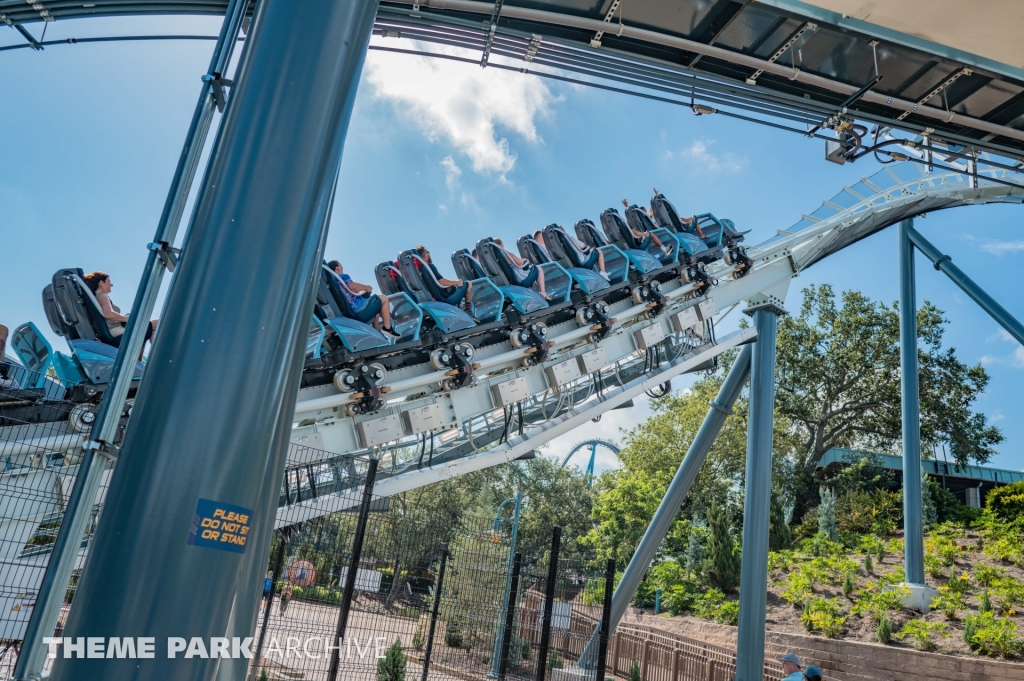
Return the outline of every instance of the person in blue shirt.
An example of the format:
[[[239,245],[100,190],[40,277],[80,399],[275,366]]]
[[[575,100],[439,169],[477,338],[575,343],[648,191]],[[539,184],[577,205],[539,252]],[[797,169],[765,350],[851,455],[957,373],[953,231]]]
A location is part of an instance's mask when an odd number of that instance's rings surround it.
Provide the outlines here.
[[[336,260],[330,260],[327,265],[344,285],[342,289],[353,311],[353,317],[358,321],[365,323],[371,323],[373,327],[389,337],[394,338],[400,337],[392,327],[388,302],[381,294],[372,294],[372,286],[352,281],[350,276],[344,273],[341,263]],[[370,294],[372,295],[355,295],[357,294]]]
[[[777,659],[782,663],[783,672],[787,675],[781,681],[805,681],[804,675],[801,671],[801,663],[800,658],[793,653],[789,652]]]
[[[443,277],[433,262],[430,252],[424,245],[418,245],[415,249],[423,261],[427,264],[435,278],[442,288],[442,294],[446,297],[440,301],[457,307],[465,299],[468,303],[472,298],[472,282],[466,281],[460,279],[452,280]]]
[[[273,572],[269,570],[265,579],[263,591],[263,597],[264,603],[271,594],[271,592],[273,585]]]

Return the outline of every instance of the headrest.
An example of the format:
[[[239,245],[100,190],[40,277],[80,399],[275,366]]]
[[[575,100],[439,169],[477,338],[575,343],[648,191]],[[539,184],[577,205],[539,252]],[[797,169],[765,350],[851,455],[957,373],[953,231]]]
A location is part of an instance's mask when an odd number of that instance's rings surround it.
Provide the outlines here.
[[[677,210],[671,202],[662,193],[657,193],[651,200],[651,205],[655,221],[659,226],[667,228],[674,232],[681,232],[685,231],[684,226]]]

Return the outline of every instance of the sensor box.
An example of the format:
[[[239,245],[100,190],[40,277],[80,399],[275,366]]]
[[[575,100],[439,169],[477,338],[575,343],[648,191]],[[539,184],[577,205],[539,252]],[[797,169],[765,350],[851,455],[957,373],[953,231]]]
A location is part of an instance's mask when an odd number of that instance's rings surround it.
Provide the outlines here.
[[[582,374],[590,374],[599,371],[608,365],[607,355],[606,351],[603,347],[599,347],[577,356],[578,365]]]
[[[718,314],[719,310],[716,302],[712,299],[707,299],[700,302],[697,306],[697,312],[699,317],[702,321],[706,321],[713,317],[713,315]]]
[[[575,358],[571,358],[550,366],[546,370],[550,383],[555,386],[562,386],[571,383],[579,378],[581,374],[579,365]]]
[[[672,324],[674,331],[681,333],[697,325],[699,322],[696,307],[689,307],[671,316]]]
[[[528,398],[530,394],[525,377],[519,377],[490,386],[496,406],[504,407]]]
[[[357,423],[357,429],[363,447],[372,447],[399,439],[405,435],[401,418],[397,415],[388,415]]]
[[[446,421],[444,409],[441,403],[426,404],[401,413],[408,433],[414,434],[441,429],[449,425]]]
[[[642,350],[646,350],[665,339],[665,335],[661,324],[656,322],[634,332],[634,336],[638,349]]]

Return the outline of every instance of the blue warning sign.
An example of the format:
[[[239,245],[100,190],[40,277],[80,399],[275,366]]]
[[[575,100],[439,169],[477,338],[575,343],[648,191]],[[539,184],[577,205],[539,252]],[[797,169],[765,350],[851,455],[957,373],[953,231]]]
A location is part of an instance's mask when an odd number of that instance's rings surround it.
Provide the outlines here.
[[[252,511],[242,507],[206,499],[199,499],[191,527],[188,544],[240,553],[244,553],[250,529]]]

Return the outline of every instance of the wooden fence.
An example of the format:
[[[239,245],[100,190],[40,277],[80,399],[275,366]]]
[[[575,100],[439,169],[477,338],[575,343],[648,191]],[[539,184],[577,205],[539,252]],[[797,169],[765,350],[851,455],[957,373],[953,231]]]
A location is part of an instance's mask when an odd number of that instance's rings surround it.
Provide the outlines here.
[[[626,677],[634,659],[639,664],[643,681],[729,681],[735,676],[736,654],[733,650],[639,624],[619,624],[609,642],[606,672],[608,676]],[[574,599],[569,629],[552,629],[550,649],[571,661],[578,660],[600,617],[600,607],[583,605],[578,599]],[[535,644],[539,643],[540,631],[538,626],[542,597],[534,592],[528,592],[520,609],[519,622],[519,635]],[[778,679],[785,676],[778,662],[765,660],[764,679]]]

